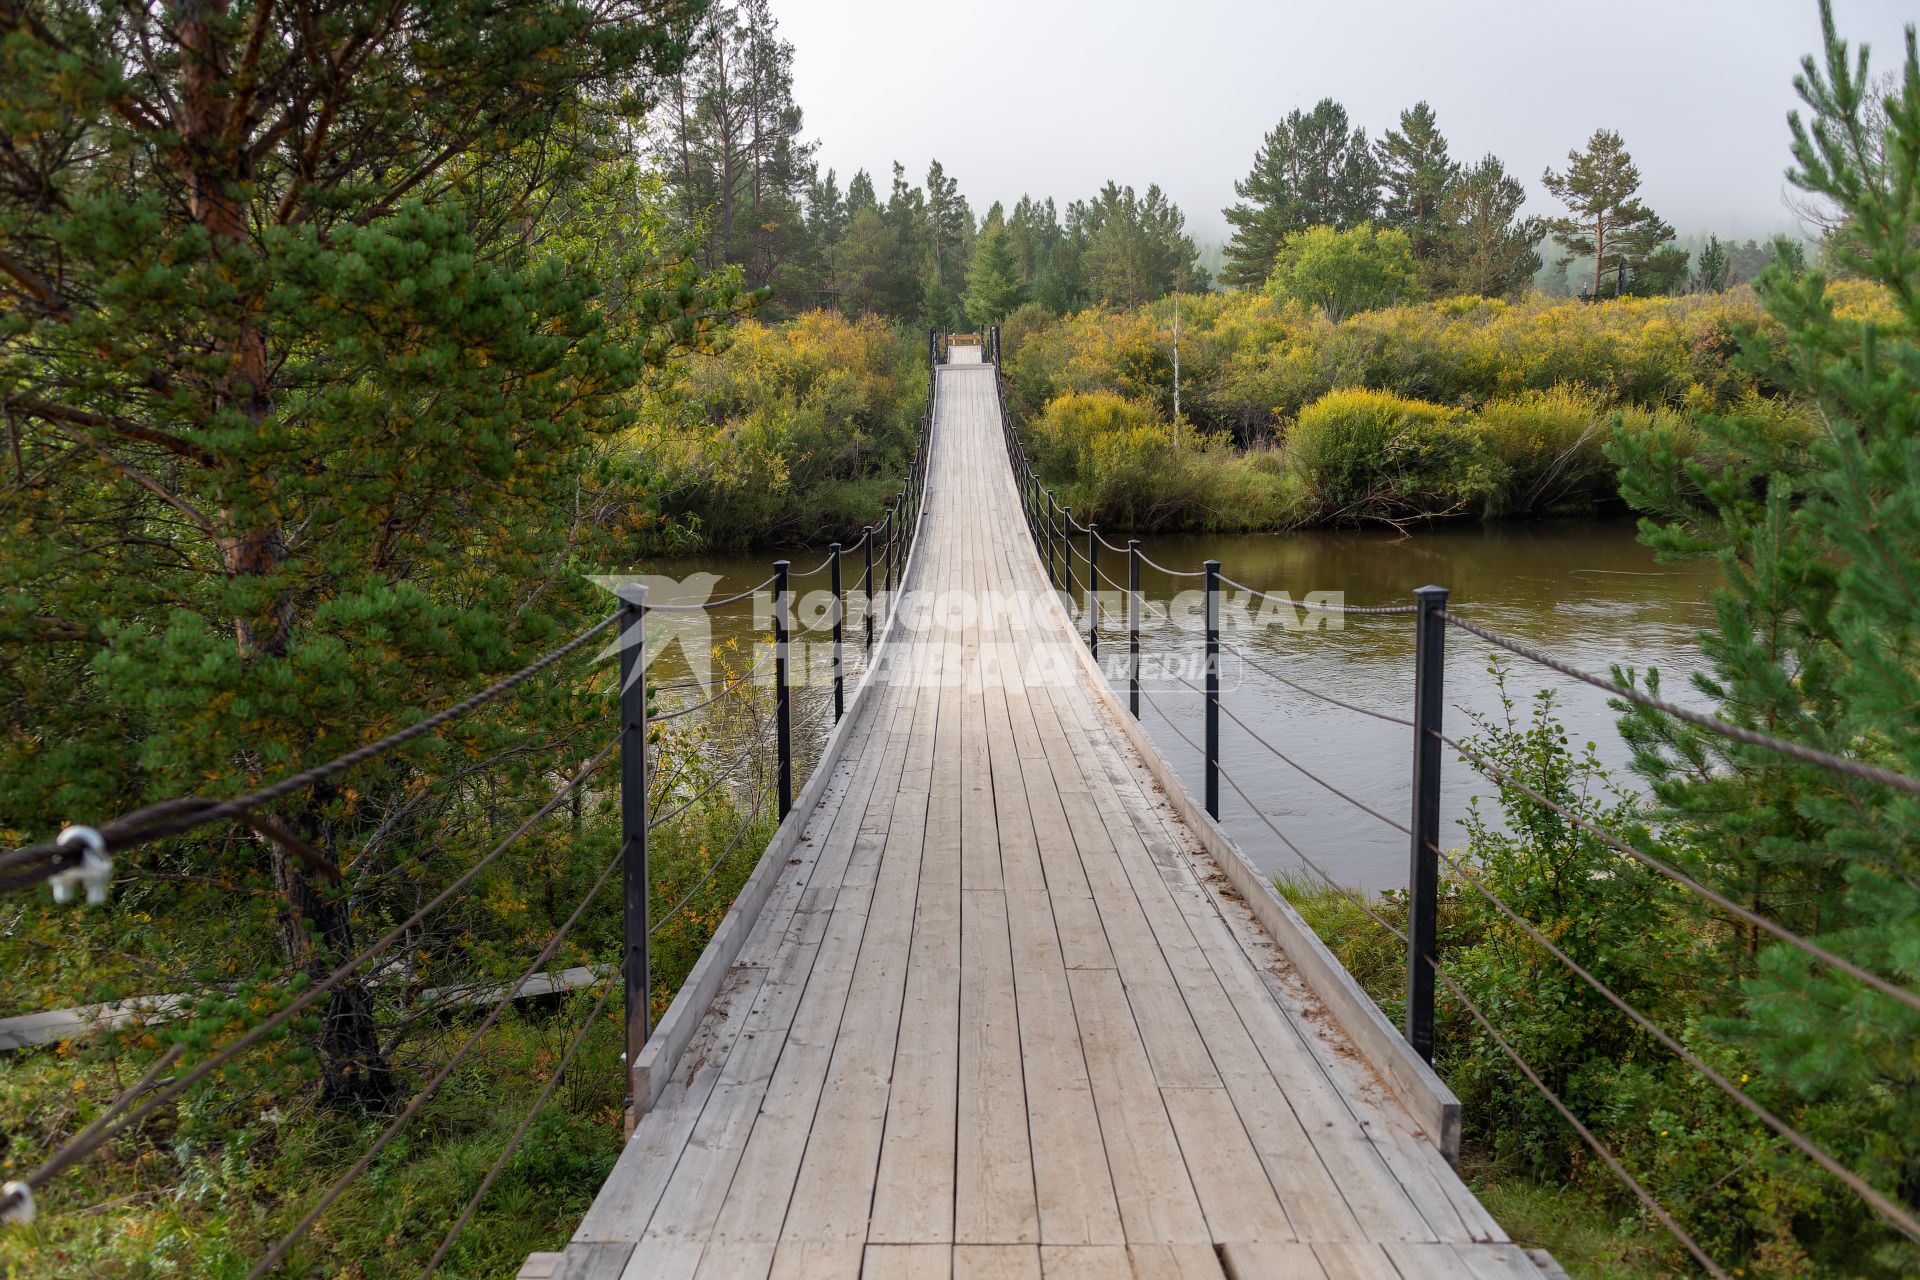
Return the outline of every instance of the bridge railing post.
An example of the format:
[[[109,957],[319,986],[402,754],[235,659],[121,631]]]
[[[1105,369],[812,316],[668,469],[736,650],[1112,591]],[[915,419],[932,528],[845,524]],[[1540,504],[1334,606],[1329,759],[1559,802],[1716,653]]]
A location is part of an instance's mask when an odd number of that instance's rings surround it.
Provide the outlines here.
[[[1439,586],[1427,586],[1415,590],[1416,631],[1407,975],[1406,1038],[1423,1059],[1432,1062],[1434,1042],[1435,970],[1438,958],[1437,919],[1441,793],[1442,745],[1440,738],[1444,700],[1444,609],[1450,592]]]
[[[1220,562],[1208,559],[1205,563],[1205,722],[1204,744],[1205,764],[1204,783],[1205,807],[1210,817],[1218,820],[1220,815],[1219,792],[1219,745],[1220,737],[1219,704],[1220,578]]]
[[[1062,574],[1061,581],[1061,588],[1070,607],[1075,584],[1073,575],[1072,554],[1072,531],[1073,523],[1070,506],[1063,505],[1061,507],[1061,541],[1060,545]]]
[[[837,725],[844,716],[844,683],[843,642],[844,596],[842,577],[842,545],[834,541],[830,546],[830,589],[833,597],[832,612],[832,668],[834,703],[834,720]]]
[[[898,538],[897,522],[898,502],[888,508],[885,520],[886,532],[885,554],[886,566],[885,590],[889,612],[894,608],[894,593]]]
[[[1140,649],[1141,595],[1141,563],[1140,540],[1132,537],[1128,544],[1129,563],[1128,618],[1129,656],[1129,707],[1136,720],[1140,718],[1141,674]]]
[[[783,820],[792,807],[792,770],[791,695],[789,661],[791,622],[789,586],[789,561],[774,561],[773,587],[774,605],[773,615],[775,650],[775,687],[776,709],[778,814]]]
[[[1099,542],[1097,523],[1090,523],[1088,527],[1087,543],[1088,569],[1085,596],[1088,612],[1088,629],[1087,636],[1091,654],[1097,658],[1099,650],[1098,639],[1098,624],[1099,618],[1097,594],[1098,586],[1098,572],[1097,563]]]
[[[650,975],[649,971],[650,895],[647,742],[648,738],[644,640],[646,613],[646,585],[632,584],[619,588],[623,616],[619,665],[620,771],[622,830],[624,1032],[627,1100],[634,1101],[633,1072],[650,1033]]]
[[[862,583],[863,597],[863,615],[865,635],[864,654],[870,659],[873,643],[873,614],[874,606],[873,557],[874,527],[866,524],[863,528],[863,543],[865,559],[864,574]]]
[[[1055,545],[1056,519],[1056,501],[1053,491],[1047,490],[1047,526],[1046,557],[1047,575],[1049,586],[1055,585],[1057,553]]]

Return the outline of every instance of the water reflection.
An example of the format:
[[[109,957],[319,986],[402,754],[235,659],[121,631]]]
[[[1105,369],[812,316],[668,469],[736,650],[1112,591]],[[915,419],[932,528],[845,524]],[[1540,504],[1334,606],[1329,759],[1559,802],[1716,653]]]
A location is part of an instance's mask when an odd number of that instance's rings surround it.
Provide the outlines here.
[[[1220,536],[1165,536],[1142,540],[1145,554],[1170,568],[1193,568],[1217,558],[1228,578],[1262,591],[1342,591],[1351,605],[1406,604],[1415,586],[1446,585],[1460,613],[1603,674],[1613,662],[1662,670],[1670,696],[1687,699],[1685,676],[1699,663],[1694,635],[1711,620],[1712,565],[1658,565],[1627,522],[1568,522],[1521,526],[1445,527],[1401,538],[1389,532],[1359,531]],[[1331,706],[1230,661],[1224,663],[1224,701],[1248,727],[1354,798],[1404,822],[1409,805],[1410,731]],[[1323,867],[1346,883],[1377,889],[1405,884],[1408,839],[1278,761],[1230,718],[1222,717],[1223,766],[1270,819]],[[1412,620],[1391,616],[1349,619],[1344,629],[1291,631],[1272,626],[1234,633],[1254,661],[1312,689],[1399,716],[1411,714]],[[1603,693],[1516,660],[1509,663],[1508,691],[1523,705],[1534,690],[1551,686],[1573,743],[1594,742],[1604,763],[1623,769],[1628,756]],[[1149,733],[1197,796],[1203,779],[1199,755],[1169,725],[1199,742],[1203,714],[1199,694],[1170,679],[1159,684],[1142,716]],[[1486,642],[1452,631],[1446,661],[1447,729],[1456,737],[1472,727],[1467,714],[1499,712]],[[716,597],[763,581],[778,551],[655,562],[647,570],[668,575],[717,574]],[[1297,869],[1297,861],[1229,786],[1223,786],[1223,821],[1259,865],[1273,873]],[[832,725],[830,681],[818,678],[795,689],[797,779],[804,777]],[[711,639],[747,655],[764,632],[749,601],[716,612]],[[1472,795],[1487,795],[1491,786],[1450,756],[1445,765],[1443,819],[1451,836]],[[1161,618],[1143,632],[1143,652],[1169,656],[1198,650],[1200,637]],[[1161,604],[1197,583],[1146,570],[1142,593]],[[847,625],[848,688],[862,670],[862,625],[856,612]],[[1125,650],[1124,615],[1114,614],[1102,628],[1103,653]],[[1118,584],[1126,581],[1125,557],[1102,551],[1102,567]],[[825,552],[803,549],[785,553],[798,570],[813,567]],[[849,556],[844,577],[856,600],[861,561]],[[679,657],[667,654],[657,678],[672,679]],[[826,585],[823,576],[794,584],[796,592]]]

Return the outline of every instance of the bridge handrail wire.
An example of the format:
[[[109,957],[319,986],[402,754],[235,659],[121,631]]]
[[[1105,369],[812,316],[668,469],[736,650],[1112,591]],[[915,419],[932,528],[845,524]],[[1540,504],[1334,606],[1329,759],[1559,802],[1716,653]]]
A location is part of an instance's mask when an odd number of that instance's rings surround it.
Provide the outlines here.
[[[420,1280],[426,1280],[435,1273],[471,1220],[478,1207],[522,1142],[535,1120],[551,1098],[617,986],[613,979],[619,969],[610,966],[600,982],[600,992],[538,1094],[452,1225],[421,1273]]]
[[[1920,996],[1893,983],[1710,888],[1674,866],[1624,840],[1552,799],[1488,759],[1481,753],[1441,732],[1434,736],[1496,784],[1510,786],[1575,826],[1736,918],[1792,946],[1812,958],[1920,1012]]]
[[[1537,650],[1513,638],[1480,627],[1443,609],[1437,613],[1450,625],[1534,663],[1624,699],[1661,712],[1734,741],[1768,750],[1795,760],[1914,794],[1920,794],[1920,779],[1739,726],[1722,719],[1693,710],[1586,671]]]
[[[460,1064],[498,1020],[521,987],[549,963],[563,941],[622,864],[624,851],[616,851],[571,913],[516,980],[504,988],[480,1023],[369,1147],[319,1197],[298,1222],[274,1244],[247,1274],[246,1280],[257,1280],[283,1261],[288,1250],[305,1235],[343,1191],[370,1166],[374,1158],[421,1111]]]
[[[108,852],[117,852],[164,837],[182,834],[226,818],[238,818],[252,810],[376,758],[457,721],[493,701],[581,648],[618,619],[617,612],[590,626],[570,640],[465,699],[388,735],[259,789],[222,802],[195,797],[176,798],[125,814],[97,828]],[[79,864],[82,856],[77,847],[45,842],[0,854],[0,893],[31,884]]]
[[[1885,1220],[1911,1238],[1920,1241],[1920,1220],[1840,1163],[1817,1144],[1773,1114],[1587,971],[1491,891],[1460,859],[1440,848],[1433,836],[1393,820],[1301,766],[1267,740],[1220,699],[1211,671],[1207,690],[1174,672],[1174,678],[1188,689],[1203,695],[1208,702],[1207,747],[1193,740],[1138,677],[1138,617],[1131,609],[1127,618],[1130,652],[1134,660],[1131,690],[1136,718],[1142,700],[1152,707],[1176,738],[1201,756],[1209,774],[1207,812],[1218,821],[1213,782],[1223,777],[1258,819],[1319,879],[1407,947],[1408,953],[1427,968],[1605,1164],[1709,1274],[1724,1280],[1726,1273],[1575,1114],[1507,1040],[1439,962],[1431,923],[1419,948],[1410,931],[1400,931],[1346,887],[1337,882],[1266,814],[1219,759],[1216,712],[1223,711],[1262,747],[1330,792],[1412,839],[1436,867],[1442,860],[1556,959],[1641,1028],[1862,1199]],[[1416,730],[1416,743],[1426,735],[1459,753],[1461,759],[1495,782],[1516,789],[1573,824],[1719,908],[1879,992],[1920,1011],[1920,996],[1735,902],[1558,803],[1439,730],[1437,721],[1410,720],[1351,703],[1296,682],[1251,660],[1238,645],[1227,646],[1252,668],[1271,679],[1340,708]],[[1403,606],[1347,606],[1288,600],[1313,611],[1360,616],[1401,616],[1425,614],[1443,625],[1458,628],[1548,669],[1733,740],[1899,790],[1920,793],[1920,781],[1897,772],[1740,727],[1579,669],[1447,611],[1444,593],[1436,589],[1419,604]],[[1060,532],[1052,517],[1052,491],[1041,487],[1010,418],[1005,423],[1005,435],[1024,505],[1035,508],[1042,492],[1048,499],[1044,522],[1030,509],[1036,538],[1045,524],[1047,544],[1041,548],[1051,578],[1053,541]],[[1133,546],[1120,548],[1092,527],[1085,529],[1096,543],[1174,578],[1212,575],[1211,586],[1225,585],[1261,600],[1273,600],[1273,594],[1226,577],[1212,564],[1208,570],[1180,572],[1157,563]],[[1089,552],[1079,557],[1090,564],[1089,586],[1095,588],[1103,581],[1117,592],[1132,592],[1099,567]],[[1062,558],[1069,592],[1078,547],[1069,535]],[[1219,650],[1216,607],[1209,600],[1209,662]],[[1420,785],[1437,788],[1437,775]],[[1437,664],[1439,648],[1434,645],[1430,658]],[[1064,516],[1069,526],[1078,525],[1069,512]],[[1101,622],[1096,612],[1092,627],[1097,631]],[[1005,414],[1004,386],[999,397]],[[1414,1036],[1410,1015],[1408,1036]]]
[[[1223,700],[1219,709],[1242,728],[1254,742],[1307,778],[1340,799],[1404,835],[1412,836],[1412,830],[1407,825],[1385,815],[1304,767],[1278,748],[1235,713]],[[1175,672],[1174,679],[1194,692],[1204,694],[1203,690]]]
[[[1349,702],[1302,684],[1267,668],[1253,660],[1242,647],[1231,642],[1223,641],[1223,647],[1236,654],[1248,667],[1278,682],[1326,703],[1388,723],[1409,728],[1414,728],[1411,720]]]
[[[315,1003],[401,939],[482,872],[531,829],[568,799],[613,753],[620,740],[616,734],[552,796],[430,900],[374,941],[266,1018],[156,1090],[143,1103],[113,1125],[81,1133],[60,1146],[20,1181],[30,1190],[38,1189],[110,1140],[126,1132]],[[12,1206],[12,1197],[0,1197],[0,1211]]]
[[[1887,1197],[1844,1166],[1822,1148],[1767,1109],[1564,952],[1494,892],[1460,860],[1437,845],[1430,845],[1436,855],[1445,861],[1483,897],[1578,978],[1719,1089],[1843,1183],[1906,1235],[1920,1242],[1920,1220],[1892,1203]]]
[[[1394,606],[1351,606],[1343,604],[1335,605],[1316,601],[1294,600],[1289,593],[1287,602],[1296,607],[1311,611],[1342,615],[1369,616],[1411,615],[1417,612],[1417,606],[1410,605]],[[1262,600],[1272,600],[1276,598],[1270,592],[1254,588],[1221,574],[1219,579],[1223,584],[1245,592]]]
[[[1590,1129],[1493,1025],[1485,1013],[1432,957],[1421,956],[1435,976],[1502,1051],[1616,1176],[1664,1227],[1715,1280],[1730,1280],[1727,1274]]]
[[[756,789],[754,803],[748,815],[738,824],[726,848],[712,862],[699,881],[682,895],[667,912],[648,926],[649,937],[656,934],[676,917],[697,894],[709,884],[720,866],[724,865],[737,848],[745,834],[755,826],[764,807],[764,803],[770,792],[769,788],[763,786]]]

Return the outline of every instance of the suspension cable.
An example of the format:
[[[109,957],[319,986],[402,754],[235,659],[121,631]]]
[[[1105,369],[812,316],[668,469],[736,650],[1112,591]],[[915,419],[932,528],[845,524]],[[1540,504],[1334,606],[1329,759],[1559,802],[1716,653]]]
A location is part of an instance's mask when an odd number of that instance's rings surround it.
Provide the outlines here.
[[[1222,768],[1218,772],[1265,825],[1295,856],[1333,890],[1364,913],[1385,931],[1405,944],[1408,940],[1405,932],[1386,921],[1349,889],[1336,881],[1271,819],[1252,799],[1226,769]],[[1205,758],[1205,751],[1182,731],[1156,699],[1143,686],[1142,697],[1157,711],[1168,726],[1181,740]]]
[[[506,693],[579,649],[623,616],[617,612],[592,625],[567,642],[471,696],[398,731],[250,793],[221,802],[197,797],[176,798],[124,815],[97,828],[107,850],[113,852],[169,836],[178,835],[226,818],[241,818],[250,811],[378,757],[460,719]],[[0,892],[16,888],[78,864],[82,855],[76,847],[49,843],[21,848],[0,856]]]
[[[620,741],[616,734],[554,795],[445,888],[407,918],[270,1016],[156,1091],[147,1100],[115,1125],[68,1141],[22,1181],[30,1189],[37,1188],[86,1157],[105,1142],[129,1130],[346,981],[366,962],[409,934],[411,930],[479,874],[544,817],[549,815],[610,757]],[[12,1207],[12,1197],[0,1197],[0,1211]]]
[[[548,1103],[616,987],[613,978],[620,971],[611,965],[602,980],[600,993],[545,1083],[519,1124],[421,1273],[419,1280],[426,1280],[436,1271],[471,1220],[479,1205],[526,1135],[535,1119]]]
[[[1838,1162],[1823,1149],[1768,1110],[1584,968],[1489,889],[1483,881],[1454,856],[1428,841],[1426,846],[1447,862],[1477,891],[1537,943],[1596,992],[1727,1095],[1834,1176],[1906,1235],[1920,1242],[1920,1221],[1893,1204],[1888,1198]]]
[[[1417,612],[1418,605],[1390,606],[1350,606],[1343,604],[1338,605],[1294,599],[1287,592],[1287,602],[1295,607],[1318,612],[1364,616],[1409,615]],[[1269,592],[1254,588],[1221,574],[1219,579],[1223,584],[1263,600],[1273,600],[1277,598]]]
[[[1920,996],[1892,983],[1713,890],[1678,869],[1624,841],[1593,822],[1559,804],[1473,750],[1444,733],[1434,735],[1498,785],[1510,785],[1575,826],[1738,918],[1793,946],[1813,958],[1840,971],[1920,1013]]]
[[[716,857],[698,882],[684,893],[680,898],[660,919],[649,926],[648,934],[650,938],[674,919],[699,892],[707,886],[720,866],[724,864],[739,845],[746,832],[754,827],[763,808],[768,788],[757,788],[753,806],[747,817],[739,823],[725,850]]]
[[[1300,683],[1267,668],[1254,661],[1240,645],[1222,640],[1223,646],[1240,658],[1246,665],[1268,677],[1319,700],[1384,722],[1410,728],[1414,727],[1411,720],[1350,703]]]
[[[514,983],[507,986],[479,1025],[358,1159],[322,1193],[304,1216],[270,1248],[268,1252],[249,1272],[245,1280],[255,1280],[277,1267],[291,1247],[306,1234],[349,1183],[365,1171],[375,1157],[435,1095],[456,1068],[498,1020],[522,986],[544,967],[611,877],[623,865],[623,851],[617,851],[571,913]]]
[[[1692,710],[1585,671],[1529,647],[1515,639],[1479,627],[1444,610],[1436,611],[1447,623],[1535,663],[1629,701],[1654,709],[1732,740],[1766,749],[1799,761],[1920,795],[1920,779],[1738,726],[1720,718]]]
[[[1602,1143],[1499,1032],[1494,1027],[1480,1008],[1432,957],[1423,957],[1435,975],[1504,1053],[1617,1177],[1704,1268],[1716,1280],[1730,1280],[1725,1273],[1691,1236],[1624,1166],[1606,1145]]]

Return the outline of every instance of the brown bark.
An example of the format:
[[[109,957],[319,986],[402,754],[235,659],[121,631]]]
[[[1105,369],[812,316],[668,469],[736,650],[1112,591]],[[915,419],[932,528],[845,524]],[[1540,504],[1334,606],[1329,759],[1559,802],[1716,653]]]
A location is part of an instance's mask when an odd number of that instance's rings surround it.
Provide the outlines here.
[[[187,189],[191,216],[207,230],[214,260],[237,265],[254,252],[246,210],[236,192],[253,177],[247,122],[236,117],[250,98],[249,86],[235,81],[220,34],[225,0],[186,0],[178,9],[178,37],[182,53],[181,137],[175,160]],[[380,1047],[371,996],[359,985],[349,982],[328,996],[316,1045],[321,1063],[323,1099],[382,1108],[392,1101],[397,1087]],[[352,954],[351,897],[324,887],[304,861],[273,845],[272,872],[285,903],[281,940],[288,965],[318,981]],[[255,424],[266,424],[273,407],[268,337],[258,320],[257,301],[244,299],[219,345],[230,358],[225,375],[208,389],[210,409],[238,412]],[[222,512],[218,545],[228,575],[255,578],[276,572],[288,558],[284,532],[273,522],[233,529],[234,513]],[[235,644],[248,660],[272,659],[286,654],[295,606],[285,599],[258,616],[234,619]],[[316,805],[290,817],[287,825],[307,844],[322,848],[328,844]],[[262,27],[256,22],[242,61],[251,63]]]

